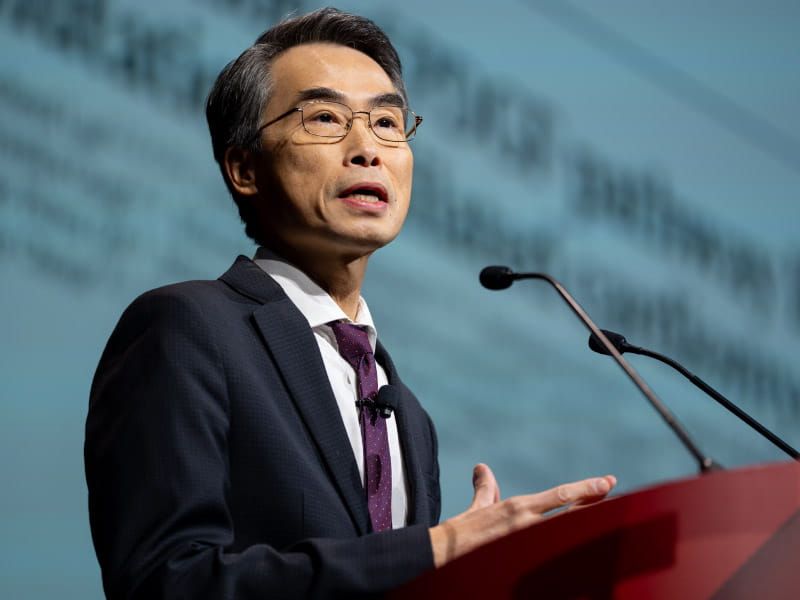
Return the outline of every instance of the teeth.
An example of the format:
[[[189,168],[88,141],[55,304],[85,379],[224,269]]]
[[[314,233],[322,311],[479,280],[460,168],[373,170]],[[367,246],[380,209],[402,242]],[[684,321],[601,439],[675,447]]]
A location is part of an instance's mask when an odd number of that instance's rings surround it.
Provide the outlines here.
[[[364,193],[352,193],[347,195],[350,197],[359,200],[363,200],[367,201],[376,202],[380,200],[376,195],[372,194]]]

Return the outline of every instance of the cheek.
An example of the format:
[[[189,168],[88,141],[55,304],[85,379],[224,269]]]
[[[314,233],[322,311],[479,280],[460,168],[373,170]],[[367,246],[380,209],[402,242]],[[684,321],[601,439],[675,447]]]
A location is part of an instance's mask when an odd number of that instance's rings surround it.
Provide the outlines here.
[[[413,165],[414,163],[413,156],[409,151],[407,155],[401,158],[397,163],[395,169],[397,190],[399,197],[402,196],[407,205],[410,199],[413,176]]]
[[[320,192],[324,191],[325,185],[329,178],[327,176],[328,171],[326,157],[320,153],[307,151],[303,152],[285,152],[275,164],[275,171],[282,187],[289,196],[299,199],[302,203],[311,204],[320,197]],[[303,150],[310,150],[308,147]]]

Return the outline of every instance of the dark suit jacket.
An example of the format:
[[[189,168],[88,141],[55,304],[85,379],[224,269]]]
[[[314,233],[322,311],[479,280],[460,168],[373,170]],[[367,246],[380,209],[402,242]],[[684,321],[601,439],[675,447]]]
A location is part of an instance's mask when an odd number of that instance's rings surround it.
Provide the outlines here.
[[[440,506],[436,438],[432,423],[411,392],[402,384],[385,349],[379,343],[376,356],[401,394],[396,416],[409,487],[409,527],[373,534],[355,460],[313,335],[303,316],[275,282],[250,260],[241,256],[219,280],[187,282],[153,290],[138,298],[124,313],[103,354],[92,387],[86,431],[85,455],[91,527],[108,598],[210,598],[246,600],[252,598],[358,597],[385,593],[434,565],[427,528],[438,521]]]

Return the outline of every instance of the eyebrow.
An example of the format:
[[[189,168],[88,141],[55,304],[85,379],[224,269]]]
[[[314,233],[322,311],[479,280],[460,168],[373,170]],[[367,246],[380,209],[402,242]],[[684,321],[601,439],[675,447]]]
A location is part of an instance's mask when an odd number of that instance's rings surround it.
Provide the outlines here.
[[[370,101],[370,106],[390,106],[403,107],[405,104],[402,97],[398,94],[394,93],[388,93],[386,94],[382,94],[372,98]]]
[[[336,102],[347,104],[345,95],[341,92],[332,88],[322,87],[316,87],[300,91],[297,96],[297,103],[316,100],[323,100]],[[395,93],[386,93],[372,97],[367,104],[371,107],[378,106],[396,106],[400,107],[404,106],[404,102],[401,96]]]
[[[300,91],[297,96],[297,102],[300,102],[314,100],[325,100],[343,103],[345,99],[344,94],[334,89],[323,87],[317,87]]]

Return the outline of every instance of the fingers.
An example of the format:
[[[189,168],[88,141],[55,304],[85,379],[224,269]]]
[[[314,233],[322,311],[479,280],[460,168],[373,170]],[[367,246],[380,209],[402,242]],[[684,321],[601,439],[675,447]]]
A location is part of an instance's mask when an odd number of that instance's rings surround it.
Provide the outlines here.
[[[474,497],[468,511],[476,510],[498,502],[500,498],[499,488],[494,475],[490,468],[484,464],[477,464],[473,471],[473,479]]]
[[[474,499],[468,510],[430,529],[430,535],[435,565],[439,567],[453,559],[482,545],[531,525],[545,518],[545,513],[558,508],[588,504],[599,501],[607,495],[616,483],[616,478],[610,475],[561,485],[541,493],[514,497],[500,502],[498,485],[490,468],[480,463],[473,470]]]
[[[582,506],[594,503],[605,498],[617,483],[616,479],[612,474],[604,477],[586,479],[581,481],[564,484],[543,492],[518,498],[513,504],[525,507],[525,512],[532,513],[538,517],[550,511],[560,508],[571,506]],[[499,502],[500,498],[499,486],[491,469],[486,464],[477,464],[473,471],[473,478],[474,498],[467,512],[486,507]]]
[[[434,565],[438,568],[478,546],[501,536],[508,528],[503,524],[504,518],[487,511],[491,511],[490,507],[499,503],[500,494],[498,484],[492,471],[486,464],[479,464],[474,467],[472,480],[474,491],[474,497],[471,505],[466,511],[439,524],[429,530],[434,559]],[[498,532],[498,522],[501,528]]]
[[[584,505],[596,502],[604,498],[616,484],[616,479],[612,474],[604,477],[587,479],[580,481],[561,485],[541,493],[529,497],[532,501],[532,510],[541,514],[560,508],[572,505]]]
[[[572,505],[576,507],[588,505],[597,502],[602,499],[613,489],[617,482],[616,477],[612,475],[606,475],[605,477],[599,478],[601,482],[603,479],[608,486],[608,491],[601,493],[604,486],[600,483],[600,487],[595,488],[597,495],[593,496],[589,496],[577,501]]]

